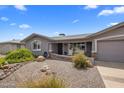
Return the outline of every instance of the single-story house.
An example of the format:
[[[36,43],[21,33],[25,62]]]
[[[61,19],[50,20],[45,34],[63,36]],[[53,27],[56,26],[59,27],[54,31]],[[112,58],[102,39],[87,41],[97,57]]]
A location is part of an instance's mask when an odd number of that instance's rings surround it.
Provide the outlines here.
[[[59,36],[55,37],[49,37],[37,34],[34,33],[22,40],[16,45],[21,44],[19,45],[24,46],[29,49],[34,53],[38,55],[42,55],[45,52],[51,52],[62,55],[73,55],[74,53],[75,52],[80,51],[84,51],[85,54],[90,57],[92,56],[96,58],[98,60],[120,62],[124,62],[124,22],[118,24],[103,30],[92,34],[87,34],[73,35],[67,36],[64,34],[60,34]],[[9,49],[13,48],[11,43],[10,42],[8,46],[6,46],[8,44],[3,45],[3,43],[0,43],[0,53],[2,50],[2,52],[6,50],[8,51]],[[4,48],[1,48],[1,45],[5,46]],[[7,48],[7,47],[11,47],[12,48]],[[18,48],[17,45],[16,48]]]
[[[19,41],[21,40],[17,40],[13,39],[14,40],[4,42],[0,42],[0,54],[5,54],[9,51],[14,50],[20,48],[25,48],[25,43],[21,42]]]

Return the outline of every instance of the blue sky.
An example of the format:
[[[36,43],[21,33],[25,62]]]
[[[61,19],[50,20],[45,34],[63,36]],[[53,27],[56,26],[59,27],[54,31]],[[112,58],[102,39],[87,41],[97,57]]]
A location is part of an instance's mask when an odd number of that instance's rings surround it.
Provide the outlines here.
[[[29,35],[33,33],[37,33],[48,36],[55,36],[59,34],[60,33],[64,33],[67,35],[80,34],[89,33],[93,33],[99,31],[103,29],[119,23],[124,21],[124,6],[119,6],[113,5],[107,6],[109,5],[103,6],[104,5],[100,6],[93,5],[88,6],[84,5],[78,5],[70,6],[72,5],[64,6],[45,6],[41,5],[37,6],[38,5],[33,5],[21,6],[23,5],[17,6],[2,6],[1,4],[0,9],[0,41],[3,41],[15,39],[22,39]]]

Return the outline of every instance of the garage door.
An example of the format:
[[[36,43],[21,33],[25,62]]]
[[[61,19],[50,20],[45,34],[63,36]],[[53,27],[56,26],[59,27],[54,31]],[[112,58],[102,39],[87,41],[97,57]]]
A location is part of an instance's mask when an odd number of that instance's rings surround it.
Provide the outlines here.
[[[120,41],[98,41],[97,45],[98,44],[97,48],[98,48],[97,54],[98,52],[97,56],[97,59],[100,60],[106,61],[117,62],[124,62],[124,39],[123,41],[119,40]]]

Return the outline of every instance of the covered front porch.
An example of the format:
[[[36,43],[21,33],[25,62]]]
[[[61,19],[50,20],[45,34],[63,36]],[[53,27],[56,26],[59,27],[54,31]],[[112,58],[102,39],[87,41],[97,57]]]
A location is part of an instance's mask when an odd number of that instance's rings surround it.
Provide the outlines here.
[[[92,53],[92,42],[88,41],[89,42],[73,42],[75,43],[69,42],[65,42],[51,43],[49,48],[49,52],[50,50],[53,54],[54,53],[61,55],[67,55],[71,56],[79,52],[83,52],[84,53],[89,57],[91,57]]]

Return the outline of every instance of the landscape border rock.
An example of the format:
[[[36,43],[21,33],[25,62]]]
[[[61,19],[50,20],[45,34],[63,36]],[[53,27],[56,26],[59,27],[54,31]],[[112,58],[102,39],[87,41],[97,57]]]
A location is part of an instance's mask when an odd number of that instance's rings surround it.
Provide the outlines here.
[[[4,68],[3,66],[2,70],[1,68],[2,72],[0,72],[0,80],[2,80],[9,76],[11,74],[24,65],[30,62],[24,62],[22,63],[18,63],[12,64],[8,64],[8,68]],[[1,73],[2,73],[2,74],[1,75]]]

